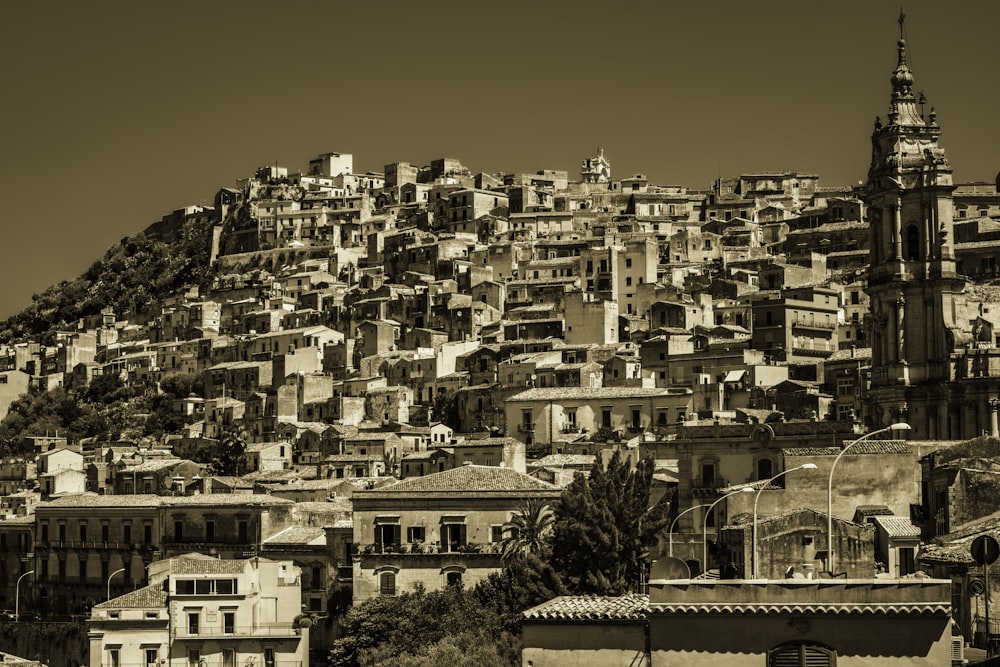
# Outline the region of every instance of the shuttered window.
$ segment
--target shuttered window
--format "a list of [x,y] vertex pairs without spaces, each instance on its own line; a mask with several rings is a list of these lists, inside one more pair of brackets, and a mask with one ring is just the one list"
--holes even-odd
[[768,662],[768,667],[834,667],[836,663],[835,654],[832,650],[821,645],[804,643],[782,645],[771,651]]

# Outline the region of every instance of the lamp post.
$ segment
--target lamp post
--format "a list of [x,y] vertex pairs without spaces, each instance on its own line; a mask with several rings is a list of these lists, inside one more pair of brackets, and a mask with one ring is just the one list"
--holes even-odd
[[19,577],[16,583],[15,592],[15,622],[19,621],[19,600],[20,602],[19,590],[20,584],[23,579],[29,575],[34,574],[34,570],[29,570],[31,571],[26,572]]
[[707,527],[708,519],[711,515],[712,509],[721,502],[731,496],[741,493],[747,493],[756,491],[752,487],[746,486],[722,496],[708,506],[705,515],[703,527],[703,554],[704,572],[708,573],[708,568]]
[[682,516],[699,508],[708,507],[708,504],[699,504],[685,510],[677,515],[672,521],[668,530],[669,539],[668,556],[672,557],[672,548],[673,544],[672,537],[672,533],[675,525]]
[[107,582],[107,600],[110,600],[110,587],[112,578],[116,575],[125,571],[125,568],[120,568],[109,575]]
[[775,480],[796,470],[809,470],[816,469],[817,465],[813,463],[806,463],[781,472],[767,480],[756,492],[753,509],[752,540],[752,549],[751,553],[752,563],[752,578],[757,579],[759,570],[758,565],[757,540],[758,513],[757,512],[759,499],[761,492],[769,486]]
[[864,435],[845,447],[836,457],[831,467],[828,482],[827,540],[828,568],[831,576],[835,576],[834,561],[832,508],[833,488],[833,477],[837,463],[851,449],[858,444],[881,434],[894,430],[911,430],[911,426],[906,423],[900,422]]

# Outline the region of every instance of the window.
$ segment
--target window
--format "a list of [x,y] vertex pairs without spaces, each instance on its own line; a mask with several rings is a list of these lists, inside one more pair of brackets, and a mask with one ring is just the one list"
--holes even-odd
[[179,520],[175,520],[174,525],[174,542],[181,542],[183,539],[183,521]]
[[910,260],[920,260],[920,245],[919,232],[916,224],[912,224],[907,227],[906,234],[906,255],[905,259]]
[[802,643],[790,643],[781,645],[770,651],[768,657],[768,667],[833,667],[836,663],[836,657],[834,651],[822,645],[818,644],[801,642]]
[[150,545],[153,541],[152,532],[152,521],[144,521],[143,528],[143,536],[144,544]]
[[701,483],[703,487],[714,487],[716,484],[716,466],[714,462],[703,462],[700,467],[701,473]]
[[443,523],[441,527],[441,544],[442,548],[448,551],[457,551],[466,545],[467,541],[467,531],[465,523]]
[[108,648],[108,667],[121,667],[120,656],[120,648]]
[[391,572],[384,572],[379,575],[379,590],[381,595],[394,596],[395,594],[395,573]]
[[495,524],[490,526],[490,541],[493,543],[497,543],[503,541],[503,525]]
[[192,635],[197,635],[199,632],[199,618],[200,616],[198,612],[188,612],[188,633]]
[[49,537],[48,524],[46,521],[41,524],[41,536],[40,540],[43,542],[47,542]]
[[224,634],[235,634],[235,612],[227,611],[223,613],[223,630]]
[[205,526],[206,531],[205,536],[206,542],[215,542],[215,520],[207,520]]
[[236,653],[235,649],[226,648],[222,650],[222,667],[236,667]]
[[58,528],[58,537],[60,542],[66,542],[66,524],[61,522]]
[[155,648],[146,648],[145,651],[145,661],[146,667],[152,667],[156,665],[158,660],[158,650]]
[[400,535],[401,529],[399,523],[381,523],[375,525],[375,540],[376,544],[386,547],[394,547],[400,545]]
[[275,648],[264,648],[264,667],[275,667]]
[[238,523],[238,541],[241,543],[248,543],[248,520],[239,520]]
[[603,428],[612,428],[612,412],[611,408],[601,408],[602,415],[602,419],[601,424]]
[[757,462],[757,480],[765,480],[769,479],[774,475],[773,468],[773,461],[769,458],[760,458]]
[[462,573],[453,571],[447,573],[446,578],[447,585],[452,586],[458,586],[462,584]]
[[101,541],[105,543],[109,541],[109,529],[110,531],[109,523],[105,521],[101,525]]
[[407,530],[407,543],[424,542],[426,533],[424,526],[410,526]]

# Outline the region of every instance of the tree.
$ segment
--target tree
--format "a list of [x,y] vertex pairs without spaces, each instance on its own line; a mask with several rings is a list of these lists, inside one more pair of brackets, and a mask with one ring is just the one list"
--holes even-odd
[[548,501],[537,498],[529,498],[515,514],[502,526],[506,534],[500,542],[504,562],[531,554],[541,554],[548,551],[548,542],[554,520],[554,516]]
[[648,458],[639,461],[634,469],[616,452],[605,468],[596,460],[589,477],[578,473],[563,493],[557,506],[552,539],[552,562],[570,592],[576,594],[616,595],[638,590],[642,581],[648,549],[656,543],[658,534],[666,527],[669,520],[669,503],[664,499],[651,507],[649,501],[654,461]]
[[[498,613],[461,586],[448,586],[438,591],[427,592],[422,588],[396,596],[380,596],[353,607],[343,618],[341,638],[334,642],[330,656],[331,662],[335,667],[357,667],[361,665],[396,664],[400,665],[435,664],[427,661],[436,649],[450,654],[447,643],[469,646],[467,640],[456,638],[474,636],[479,643],[512,648],[504,663],[488,661],[483,664],[515,665],[517,657],[516,643],[505,629]],[[447,638],[451,638],[437,649],[432,648]],[[424,662],[406,662],[420,657]],[[452,664],[474,664],[469,661]]]
[[247,444],[242,434],[235,432],[230,432],[223,437],[210,464],[211,474],[225,476],[237,476],[241,474]]

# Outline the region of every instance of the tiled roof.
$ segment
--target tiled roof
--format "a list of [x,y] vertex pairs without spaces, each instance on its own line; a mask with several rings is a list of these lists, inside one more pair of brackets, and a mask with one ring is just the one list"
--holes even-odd
[[[889,440],[872,440],[863,442],[853,447],[846,455],[895,454],[909,454],[913,452],[907,441]],[[844,450],[839,447],[801,447],[799,448],[786,448],[781,451],[786,456],[836,456]],[[851,442],[847,442],[848,447]]]
[[691,393],[690,389],[678,390],[666,388],[614,387],[591,388],[587,387],[560,387],[558,388],[535,388],[526,390],[510,397],[507,401],[535,401],[605,399],[624,398],[629,399],[665,397],[670,396],[677,396]]
[[241,559],[203,558],[190,558],[185,555],[171,559],[171,573],[180,575],[201,574],[242,574],[246,569],[246,560]]
[[500,447],[513,444],[516,440],[511,437],[488,437],[486,438],[474,438],[468,439],[455,443],[451,443],[447,446],[454,448],[469,447],[499,446]]
[[883,615],[915,614],[922,615],[951,615],[951,605],[946,603],[916,603],[881,604],[839,603],[813,604],[761,603],[726,604],[650,604],[650,613],[698,614],[744,615],[748,614],[781,615],[811,614],[818,615],[864,615],[868,616]]
[[644,620],[647,616],[649,608],[649,595],[631,594],[618,597],[584,596],[560,596],[523,612],[523,618],[529,620]]
[[94,605],[94,608],[142,608],[165,607],[167,603],[167,593],[163,589],[162,582],[146,586],[104,602]]
[[299,526],[291,526],[263,541],[264,545],[326,545],[326,538],[325,530],[321,527]]
[[919,527],[914,525],[909,518],[897,516],[887,516],[881,515],[872,517],[872,520],[880,527],[891,537],[920,537],[921,531]]
[[465,465],[453,469],[424,476],[406,479],[387,487],[375,491],[357,492],[356,496],[363,495],[367,496],[376,495],[382,496],[400,493],[455,492],[559,491],[557,487],[506,467]]
[[550,454],[532,462],[532,466],[543,467],[592,466],[596,459],[596,455],[584,454]]

